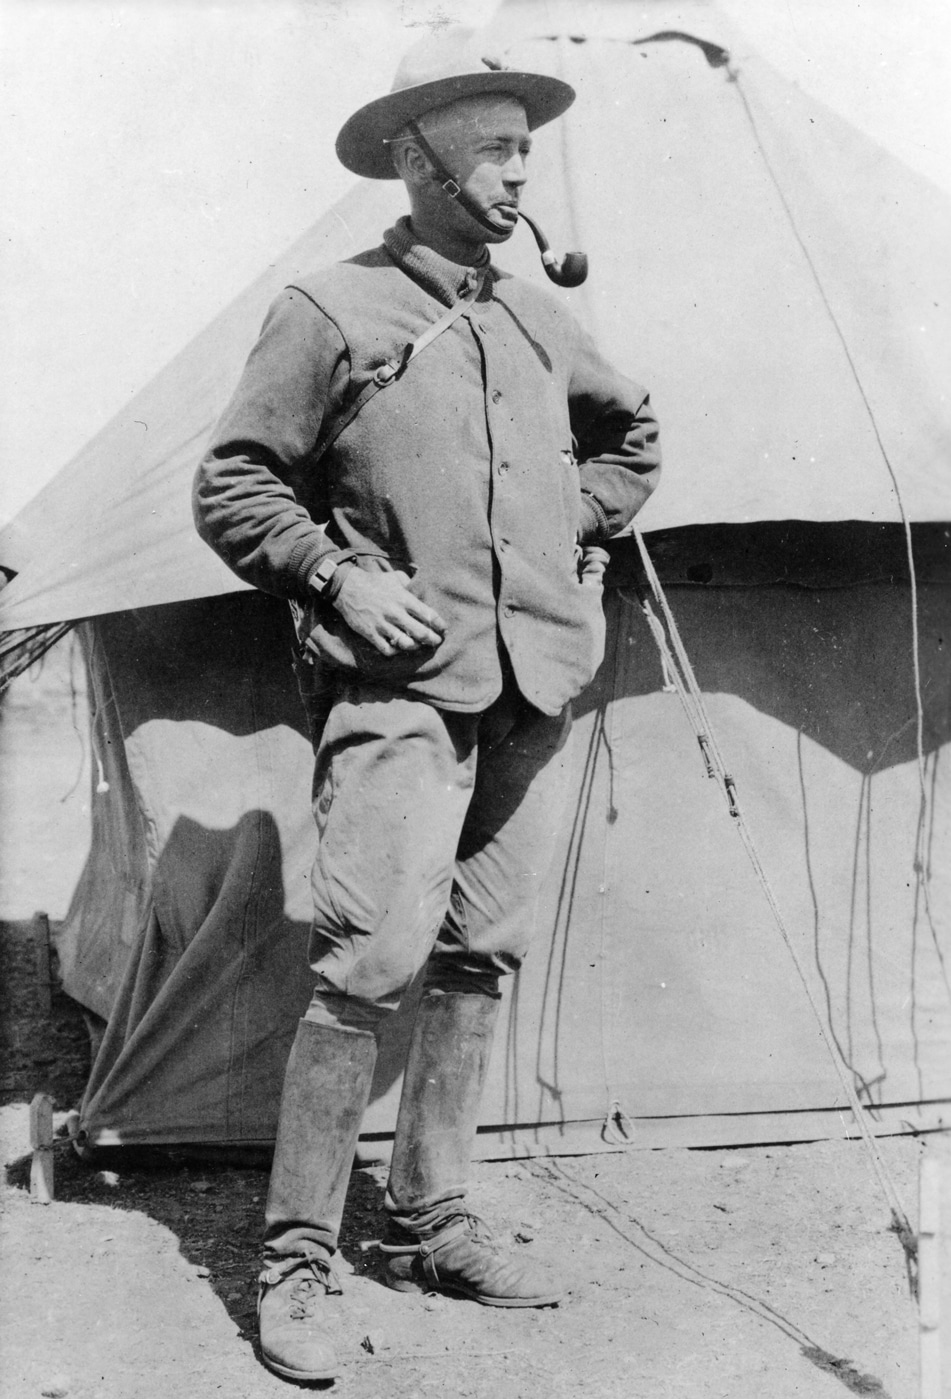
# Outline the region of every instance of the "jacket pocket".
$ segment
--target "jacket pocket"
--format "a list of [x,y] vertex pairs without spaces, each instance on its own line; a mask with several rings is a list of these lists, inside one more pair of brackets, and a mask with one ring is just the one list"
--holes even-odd
[[581,489],[579,468],[572,449],[567,447],[558,452],[559,474],[559,481],[566,525],[567,536],[573,544],[580,528],[581,512]]
[[410,652],[400,652],[392,656],[384,656],[372,644],[353,632],[339,616],[327,617],[320,614],[303,642],[304,652],[318,665],[349,675],[356,675],[372,681],[398,685],[411,679],[433,655],[429,647]]
[[[374,682],[399,686],[412,679],[433,655],[429,647],[385,656],[351,629],[331,604],[316,599],[303,608],[298,628],[298,638],[303,659],[322,673],[329,671],[348,676],[358,676]],[[408,570],[403,560],[397,563],[383,555],[374,554],[355,558],[355,565],[369,571],[393,571],[398,567]]]

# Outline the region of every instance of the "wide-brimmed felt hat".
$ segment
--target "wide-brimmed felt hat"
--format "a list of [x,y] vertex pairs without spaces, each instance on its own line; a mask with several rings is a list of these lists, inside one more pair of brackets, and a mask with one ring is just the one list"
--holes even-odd
[[550,76],[505,68],[487,40],[476,30],[453,26],[414,45],[400,63],[390,93],[361,107],[346,121],[337,138],[336,152],[343,165],[360,176],[379,179],[397,179],[387,141],[392,140],[405,125],[431,109],[462,99],[485,94],[511,95],[523,105],[528,126],[532,130],[560,116],[573,103],[576,94],[570,85]]

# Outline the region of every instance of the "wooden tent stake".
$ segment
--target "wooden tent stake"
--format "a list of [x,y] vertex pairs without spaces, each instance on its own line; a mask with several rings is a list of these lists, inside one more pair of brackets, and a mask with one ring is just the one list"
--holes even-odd
[[52,1006],[53,977],[52,972],[51,933],[49,916],[44,912],[35,912],[33,921],[36,976],[36,990],[38,1006],[44,1015],[49,1016]]
[[32,1203],[49,1204],[54,1198],[53,1124],[52,1099],[48,1094],[37,1093],[31,1101],[30,1110],[30,1143],[32,1151],[30,1182],[30,1195]]

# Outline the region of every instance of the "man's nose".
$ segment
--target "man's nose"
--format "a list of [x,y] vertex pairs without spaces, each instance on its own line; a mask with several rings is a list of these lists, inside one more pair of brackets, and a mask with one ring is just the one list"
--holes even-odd
[[526,183],[528,177],[525,157],[519,152],[515,152],[504,165],[502,172],[502,177],[505,184],[520,187]]

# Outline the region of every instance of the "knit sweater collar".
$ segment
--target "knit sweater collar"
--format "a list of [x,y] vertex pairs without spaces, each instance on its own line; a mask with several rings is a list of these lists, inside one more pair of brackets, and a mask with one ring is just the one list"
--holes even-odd
[[455,263],[444,257],[428,245],[420,241],[407,216],[398,219],[394,227],[385,231],[383,239],[387,251],[397,265],[425,289],[449,307],[471,286],[473,278],[481,285],[491,265],[487,247],[477,262],[468,266]]

